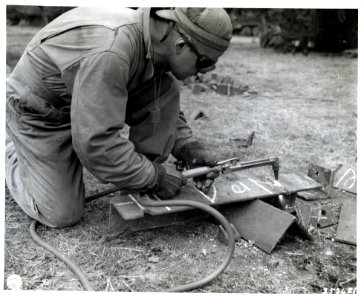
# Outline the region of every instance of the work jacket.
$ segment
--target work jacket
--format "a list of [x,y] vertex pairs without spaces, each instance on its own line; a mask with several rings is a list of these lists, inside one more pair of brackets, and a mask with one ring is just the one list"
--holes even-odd
[[[49,104],[60,109],[71,106],[72,143],[78,157],[83,165],[101,181],[132,189],[146,188],[154,183],[156,170],[147,157],[135,151],[135,147],[131,141],[120,135],[120,130],[125,126],[128,97],[129,92],[137,88],[142,83],[152,78],[154,70],[151,58],[151,42],[149,28],[150,9],[76,8],[62,15],[43,28],[32,40],[14,71],[23,77],[17,80],[17,76],[8,80],[7,97],[19,96],[20,90],[27,86],[33,96],[44,100]],[[193,136],[182,115],[178,122],[174,148],[180,147]]]

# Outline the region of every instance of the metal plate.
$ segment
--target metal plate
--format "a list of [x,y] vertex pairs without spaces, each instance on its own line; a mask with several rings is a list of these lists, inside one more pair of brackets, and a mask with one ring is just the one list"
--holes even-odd
[[[302,190],[306,190],[322,186],[305,175],[289,174],[281,174],[279,182],[269,177],[264,178],[256,176],[247,177],[236,181],[227,181],[214,184],[207,195],[196,189],[193,183],[190,183],[186,186],[182,188],[180,192],[173,200],[191,200],[213,206],[248,201],[256,199],[263,199],[273,197],[280,195],[285,195]],[[144,214],[157,215],[168,214],[180,211],[190,210],[193,207],[170,207],[166,206],[162,207],[149,207],[140,205],[138,200],[141,196],[138,194],[120,196],[120,201],[114,199],[112,202],[126,220],[138,218]],[[144,200],[151,201],[156,201],[145,196]],[[139,208],[140,212],[136,212]],[[131,201],[135,204],[134,206]]]
[[150,215],[146,214],[142,218],[125,220],[121,215],[119,209],[118,211],[114,205],[110,205],[110,209],[109,222],[108,230],[109,234],[116,234],[121,233],[127,231],[139,231],[168,226],[187,223],[198,220],[200,221],[211,216],[199,210],[190,210],[155,216]]
[[336,241],[353,245],[357,244],[356,238],[357,226],[357,205],[356,201],[351,201],[347,200],[349,201],[344,202],[341,211],[339,221],[335,238]]
[[309,190],[322,187],[322,185],[311,178],[307,176],[300,175],[295,173],[292,173],[288,174],[281,174],[279,178],[279,182],[283,185],[285,189],[292,193],[295,193],[301,191]]
[[329,194],[322,189],[315,189],[317,190],[312,190],[300,192],[297,193],[297,196],[304,199],[308,201],[321,200],[325,200],[329,198],[330,196]]
[[144,209],[143,209],[136,204],[130,197],[126,196],[115,196],[109,200],[111,204],[124,220],[130,220],[142,218],[144,215]]
[[320,183],[326,188],[326,187],[330,189],[332,185],[333,179],[333,174],[332,170],[315,164],[310,163],[309,167],[308,168],[308,173],[307,175],[311,178]]
[[300,192],[299,191],[298,196],[304,199],[309,201],[314,200],[324,200],[329,198],[331,194],[332,187],[333,181],[333,171],[330,169],[314,164],[310,163],[308,169],[307,176],[322,184],[322,188],[319,189]]
[[338,217],[336,213],[335,214],[336,208],[334,205],[327,204],[325,205],[321,205],[315,208],[312,212],[310,219],[310,224],[315,227],[317,227],[324,228],[338,223]]
[[288,213],[272,206],[260,200],[255,200],[247,202],[231,205],[227,207],[223,207],[219,210],[237,230],[241,237],[250,242],[267,253],[271,253],[284,234],[294,221],[295,217]]
[[333,187],[340,189],[342,189],[356,194],[357,192],[357,171],[356,166],[350,165],[343,165],[335,172],[334,176]]

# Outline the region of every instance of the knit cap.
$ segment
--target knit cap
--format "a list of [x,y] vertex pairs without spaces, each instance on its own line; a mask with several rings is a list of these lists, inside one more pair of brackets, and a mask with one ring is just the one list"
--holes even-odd
[[155,12],[159,17],[176,22],[178,27],[186,34],[190,37],[193,44],[201,54],[206,56],[216,61],[229,46],[232,35],[232,30],[233,30],[229,15],[227,13],[223,8],[201,8],[193,7],[189,8],[178,7],[168,10],[159,10]]

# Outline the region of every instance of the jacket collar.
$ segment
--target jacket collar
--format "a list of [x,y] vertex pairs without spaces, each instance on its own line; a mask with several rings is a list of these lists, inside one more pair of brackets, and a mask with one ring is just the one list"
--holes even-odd
[[146,63],[144,71],[143,81],[152,78],[154,73],[154,68],[152,60],[151,52],[152,50],[151,46],[150,27],[150,12],[151,8],[139,8],[139,9],[142,13],[142,23],[143,35],[144,43],[146,51]]

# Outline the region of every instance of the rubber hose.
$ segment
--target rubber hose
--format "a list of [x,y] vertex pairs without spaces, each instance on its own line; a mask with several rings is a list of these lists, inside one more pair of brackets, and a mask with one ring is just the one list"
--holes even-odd
[[[228,252],[226,258],[218,268],[214,272],[202,279],[191,283],[166,290],[165,292],[183,292],[192,290],[203,286],[218,277],[228,266],[233,256],[235,248],[235,241],[232,229],[229,222],[227,220],[222,214],[212,207],[203,203],[189,200],[176,200],[154,201],[155,202],[139,200],[139,203],[147,207],[182,206],[190,206],[205,211],[214,217],[223,227],[227,233],[228,243]],[[86,277],[76,264],[50,245],[43,241],[36,233],[36,228],[38,221],[34,220],[30,227],[30,232],[33,239],[46,249],[52,253],[70,267],[71,269],[80,280],[86,291],[93,291],[93,288]],[[97,197],[92,196],[90,201],[96,199]],[[108,190],[102,193],[102,196],[107,194]]]
[[118,191],[123,192],[119,190],[123,189],[119,187],[115,187],[107,190],[96,193],[85,198],[85,203],[87,203],[91,201],[101,197]]
[[79,268],[76,263],[71,260],[63,255],[63,254],[56,249],[50,245],[48,244],[39,237],[36,232],[36,228],[39,223],[36,219],[31,223],[30,228],[30,233],[33,239],[44,248],[53,254],[67,265],[74,273],[79,279],[81,282],[83,286],[86,291],[94,291],[94,290],[90,283],[84,274]]
[[138,202],[142,205],[146,207],[182,206],[190,206],[204,211],[215,217],[217,221],[221,224],[226,231],[228,236],[228,253],[225,259],[222,263],[214,272],[202,279],[185,285],[169,289],[163,292],[180,292],[189,291],[200,287],[205,285],[220,275],[226,268],[229,264],[233,256],[235,248],[235,241],[231,225],[228,221],[222,214],[212,207],[203,203],[198,202],[189,200],[170,200],[150,202],[151,201],[144,201],[139,199]]

